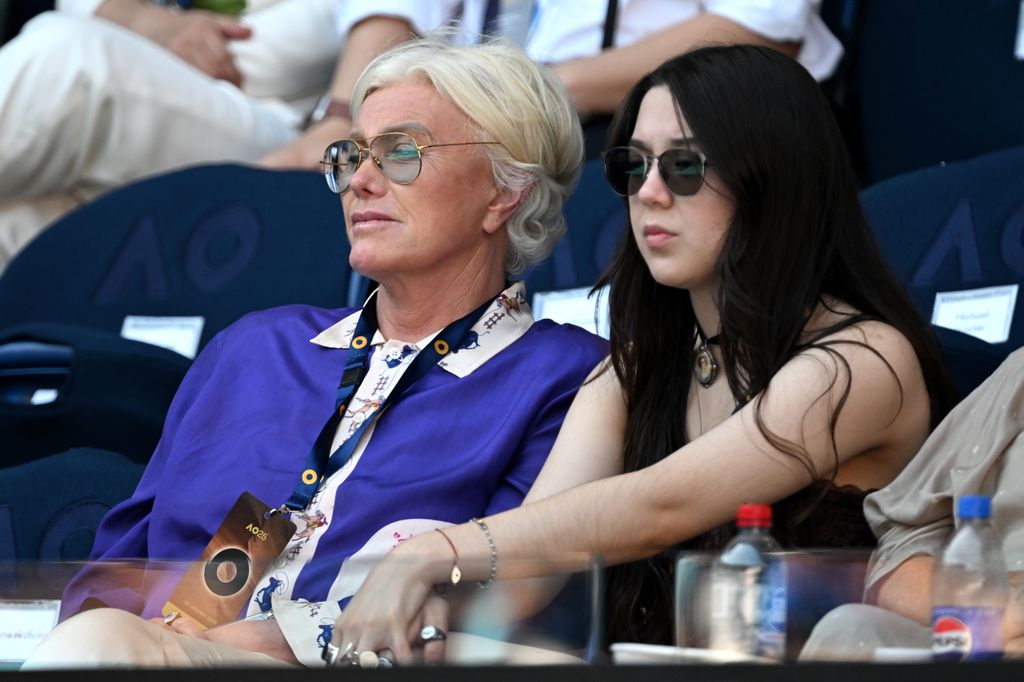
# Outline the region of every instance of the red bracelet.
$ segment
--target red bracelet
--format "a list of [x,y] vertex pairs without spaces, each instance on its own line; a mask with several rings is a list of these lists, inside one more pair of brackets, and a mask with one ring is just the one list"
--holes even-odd
[[461,572],[457,565],[458,559],[458,553],[454,544],[445,532],[439,528],[435,528],[435,530],[443,536],[452,550],[454,555],[452,569],[450,579],[452,584],[454,585],[458,584],[461,579]]

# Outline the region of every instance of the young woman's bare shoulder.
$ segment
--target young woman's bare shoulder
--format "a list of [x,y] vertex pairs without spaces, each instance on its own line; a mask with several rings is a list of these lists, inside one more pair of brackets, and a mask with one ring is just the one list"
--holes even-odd
[[826,299],[818,307],[805,328],[804,340],[817,339],[815,344],[833,348],[851,360],[863,360],[869,364],[888,365],[901,378],[913,379],[915,372],[920,376],[920,366],[915,349],[903,333],[888,323],[871,319],[859,321],[823,336],[823,331],[841,324],[846,320],[860,315],[860,311],[846,303],[835,299]]

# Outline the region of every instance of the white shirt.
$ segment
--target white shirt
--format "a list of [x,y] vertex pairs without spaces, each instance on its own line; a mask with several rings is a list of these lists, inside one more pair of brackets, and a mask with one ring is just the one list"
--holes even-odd
[[[674,24],[692,19],[706,12],[722,16],[772,40],[803,42],[797,59],[817,80],[823,80],[833,73],[843,53],[842,45],[829,31],[818,14],[819,0],[620,0],[615,46],[624,47]],[[535,0],[532,20],[524,49],[534,60],[553,63],[595,54],[600,51],[607,8],[607,0]],[[397,16],[408,20],[418,34],[426,34],[458,18],[466,32],[477,33],[482,29],[486,0],[374,0],[341,2],[335,12],[337,28],[343,36],[359,21],[377,15]],[[464,8],[461,16],[456,16],[460,5]]]

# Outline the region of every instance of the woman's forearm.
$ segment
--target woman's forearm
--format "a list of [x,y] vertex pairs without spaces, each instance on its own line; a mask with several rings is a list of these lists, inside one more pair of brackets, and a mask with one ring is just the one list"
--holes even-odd
[[713,43],[744,43],[763,44],[795,57],[800,44],[773,41],[727,18],[710,13],[706,13],[687,21],[676,24],[627,46],[602,52],[590,57],[571,60],[554,65],[554,69],[566,86],[578,111],[583,114],[612,113],[629,89],[645,74],[667,59],[702,44]]

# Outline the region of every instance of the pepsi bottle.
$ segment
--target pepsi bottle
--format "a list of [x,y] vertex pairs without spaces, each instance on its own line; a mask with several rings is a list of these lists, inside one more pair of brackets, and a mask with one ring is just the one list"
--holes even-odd
[[744,504],[739,507],[736,522],[738,533],[726,546],[712,567],[709,625],[709,647],[757,656],[781,659],[785,652],[786,622],[786,595],[784,563],[771,555],[780,551],[780,547],[770,534],[772,511],[770,505]]
[[935,660],[951,661],[970,660],[991,660],[1001,658],[1004,646],[1002,624],[1008,593],[1008,575],[1000,544],[990,525],[991,500],[984,496],[965,496],[958,499],[957,512],[960,526],[946,545],[934,567],[932,582],[932,649]]

